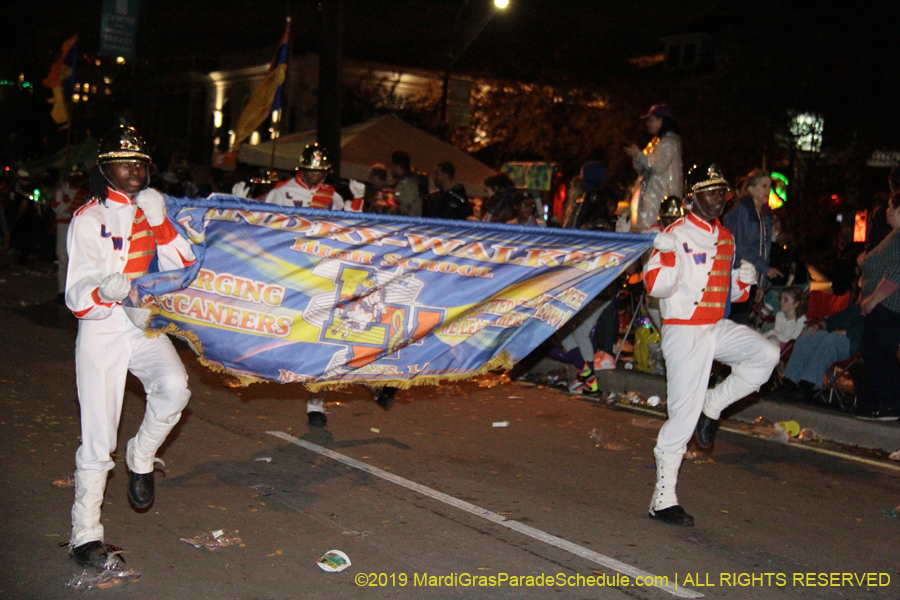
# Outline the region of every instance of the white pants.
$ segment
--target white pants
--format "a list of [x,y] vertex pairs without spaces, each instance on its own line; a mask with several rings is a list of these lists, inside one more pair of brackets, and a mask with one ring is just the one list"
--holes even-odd
[[68,257],[66,243],[69,223],[58,223],[56,236],[56,254],[59,266],[58,273],[58,294],[65,294],[66,281],[68,262]]
[[115,466],[110,455],[115,449],[127,373],[131,372],[140,379],[147,393],[146,413],[138,437],[146,452],[155,453],[179,418],[190,397],[185,368],[167,336],[149,338],[129,320],[121,306],[117,306],[108,318],[100,320],[80,320],[76,345],[76,373],[79,402],[81,410],[82,444],[76,452],[76,482],[82,484],[73,507],[73,523],[72,544],[76,546],[89,541],[103,541],[103,529],[100,523],[100,508],[107,472]]
[[667,401],[668,419],[660,431],[656,447],[666,453],[683,454],[696,426],[706,398],[710,371],[714,359],[732,367],[732,374],[713,391],[718,393],[715,403],[717,411],[751,393],[766,382],[779,359],[779,352],[768,340],[754,330],[723,318],[714,325],[687,326],[683,325],[662,325],[662,349],[666,360],[667,376]]

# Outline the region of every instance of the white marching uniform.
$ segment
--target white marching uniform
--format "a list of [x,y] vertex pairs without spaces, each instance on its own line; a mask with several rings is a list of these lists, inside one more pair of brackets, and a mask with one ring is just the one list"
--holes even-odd
[[[361,212],[363,207],[363,197],[356,198],[346,203],[333,186],[322,182],[311,189],[302,178],[302,173],[298,172],[293,178],[279,184],[267,194],[265,202],[282,206],[312,208],[339,211]],[[324,392],[310,393],[307,405],[307,413],[318,412],[325,414],[324,399]]]
[[83,204],[87,196],[87,192],[80,188],[73,188],[67,182],[63,182],[55,194],[51,202],[51,208],[54,212],[57,224],[56,237],[56,254],[58,261],[58,294],[64,294],[68,267],[67,238],[68,227],[72,217],[72,213]]
[[104,278],[114,273],[123,273],[132,279],[143,274],[155,254],[161,270],[182,268],[195,260],[189,241],[177,234],[169,220],[157,227],[150,227],[143,213],[126,194],[110,189],[105,204],[93,199],[76,211],[69,228],[67,245],[70,258],[66,286],[66,304],[79,320],[76,348],[76,368],[77,388],[81,412],[82,444],[76,452],[75,501],[72,511],[73,530],[70,545],[76,547],[91,541],[104,541],[100,514],[107,474],[115,466],[109,454],[115,450],[126,377],[129,370],[140,379],[147,393],[146,412],[138,433],[128,444],[125,461],[133,473],[152,473],[156,452],[177,422],[190,396],[185,368],[167,336],[150,338],[130,321],[120,303],[107,303],[99,296],[99,287]]
[[[710,223],[690,213],[664,230],[676,238],[675,252],[654,251],[644,269],[645,286],[649,295],[660,299],[662,345],[667,371],[668,419],[661,429],[654,452],[657,459],[658,482],[650,510],[660,510],[678,504],[675,494],[678,467],[702,412],[712,419],[718,419],[723,409],[756,390],[767,381],[779,358],[779,351],[761,335],[750,328],[724,319],[727,304],[747,300],[750,286],[737,280],[737,269],[733,269],[734,241],[729,231],[717,221]],[[732,367],[731,375],[712,390],[707,390],[710,371],[714,359]]]
[[363,205],[363,197],[355,198],[351,201],[345,202],[341,195],[335,191],[334,187],[325,183],[321,183],[312,188],[307,186],[300,173],[291,179],[280,183],[267,194],[264,202],[282,206],[324,209],[325,210],[361,212]]

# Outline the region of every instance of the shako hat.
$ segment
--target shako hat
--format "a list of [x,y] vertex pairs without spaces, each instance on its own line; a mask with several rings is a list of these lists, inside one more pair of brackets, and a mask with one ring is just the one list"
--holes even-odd
[[332,164],[328,155],[329,154],[326,148],[316,141],[305,148],[300,158],[297,168],[299,170],[316,171],[323,172],[331,170]]
[[100,165],[116,162],[140,162],[148,165],[153,161],[148,153],[146,144],[135,129],[131,127],[121,125],[108,133],[100,142],[97,161]]

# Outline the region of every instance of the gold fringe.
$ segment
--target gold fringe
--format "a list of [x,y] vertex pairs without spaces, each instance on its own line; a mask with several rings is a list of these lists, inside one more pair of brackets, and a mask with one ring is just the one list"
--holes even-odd
[[[476,371],[456,374],[450,373],[446,374],[419,376],[412,380],[404,379],[380,379],[369,382],[362,380],[343,380],[308,383],[301,383],[311,392],[335,390],[354,385],[360,385],[387,386],[405,389],[420,385],[437,385],[446,381],[462,381],[486,374],[497,369],[510,370],[514,364],[507,350],[502,351]],[[227,374],[238,379],[243,387],[247,387],[254,383],[268,383],[274,381],[266,379],[240,374],[232,371],[220,363],[206,358],[200,341],[193,332],[181,330],[173,323],[169,323],[165,328],[145,331],[146,337],[155,337],[165,334],[170,334],[187,339],[197,352],[199,362],[204,366],[214,372]],[[158,312],[158,308],[154,308],[154,314]]]
[[504,350],[485,364],[476,371],[466,373],[419,376],[412,380],[404,379],[380,379],[369,382],[356,380],[327,381],[314,383],[304,383],[303,385],[312,392],[339,389],[349,386],[369,383],[376,386],[389,386],[401,389],[408,389],[414,386],[423,385],[437,385],[446,381],[462,381],[486,374],[497,369],[509,370],[514,366],[508,351]]

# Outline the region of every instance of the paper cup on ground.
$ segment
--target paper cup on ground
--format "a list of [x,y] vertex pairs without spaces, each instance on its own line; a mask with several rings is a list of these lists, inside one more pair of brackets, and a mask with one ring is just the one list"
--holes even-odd
[[317,561],[318,566],[325,571],[330,572],[339,572],[345,569],[351,565],[351,562],[348,556],[344,553],[338,550],[330,550]]

